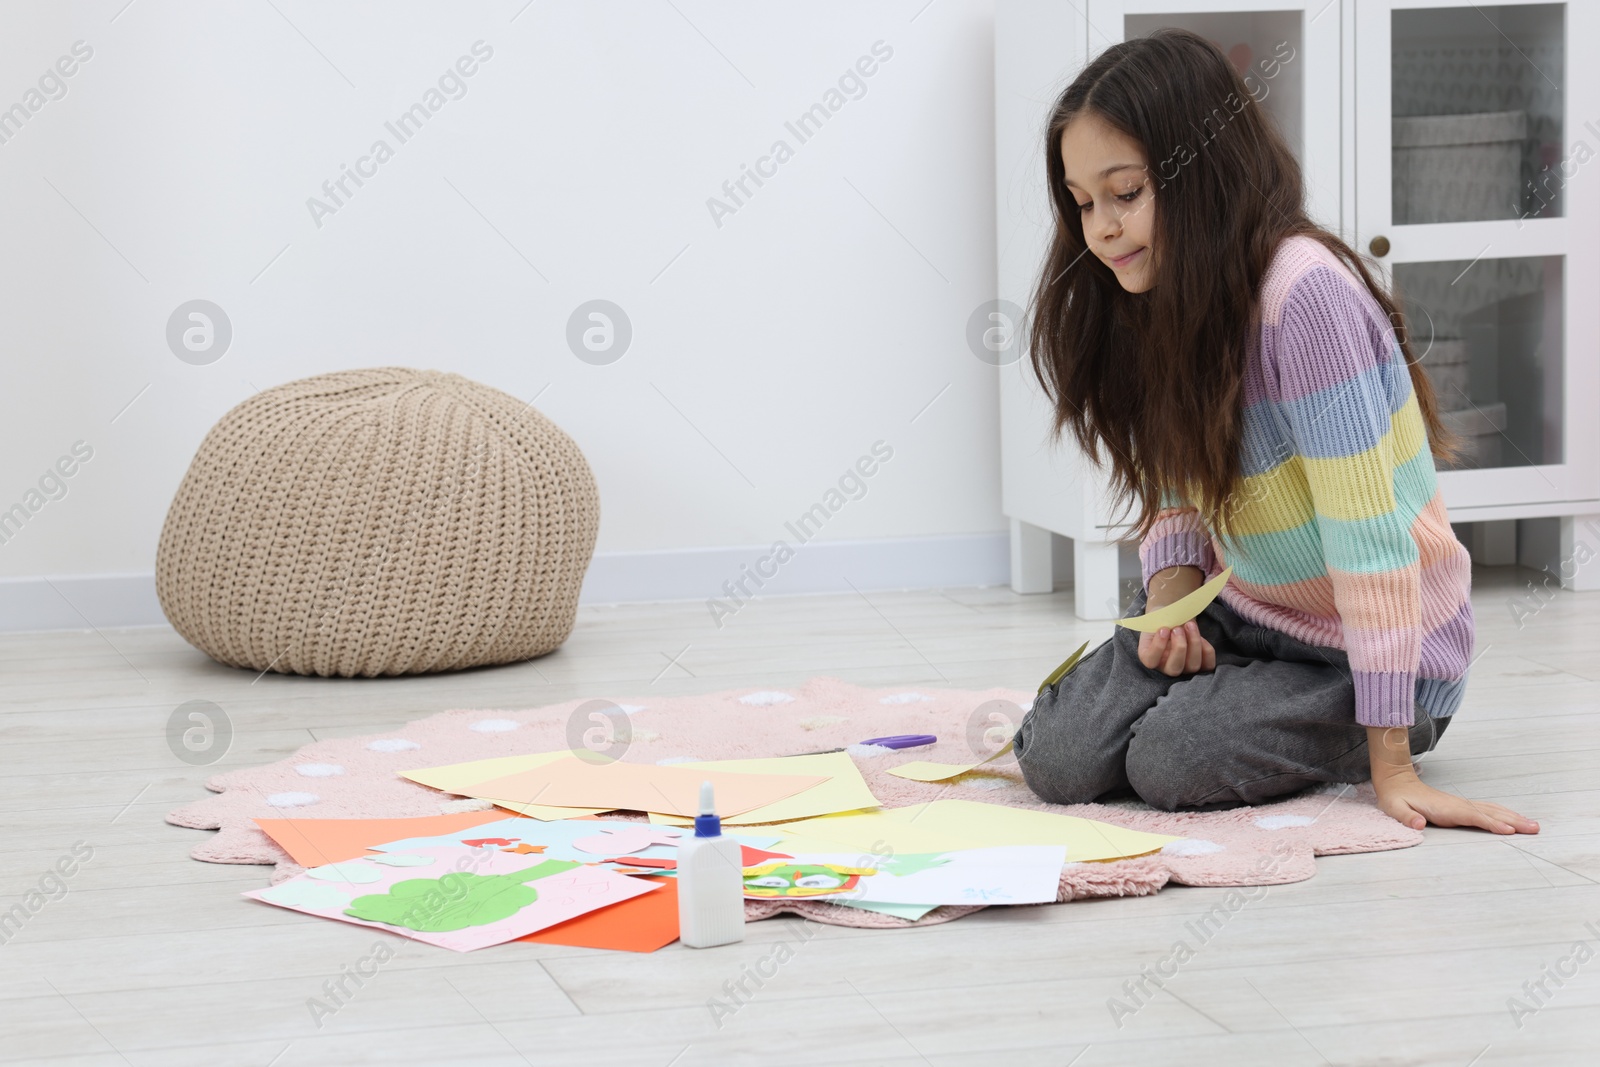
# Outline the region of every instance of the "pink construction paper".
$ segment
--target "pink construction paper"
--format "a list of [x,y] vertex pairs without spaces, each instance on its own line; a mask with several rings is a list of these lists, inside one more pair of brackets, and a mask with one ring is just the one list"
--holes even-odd
[[396,867],[361,859],[343,861],[333,873],[313,868],[275,886],[243,893],[248,898],[313,915],[391,931],[407,938],[462,952],[510,941],[607,906],[660,889],[657,883],[622,875],[605,868],[583,865],[528,883],[538,891],[538,899],[507,918],[458,930],[431,932],[360,919],[343,912],[356,897],[384,893],[398,883],[419,878],[438,878],[457,870],[482,875],[510,874],[536,867],[547,861],[545,856],[454,846],[415,849],[403,854],[429,858],[432,862],[423,866]]

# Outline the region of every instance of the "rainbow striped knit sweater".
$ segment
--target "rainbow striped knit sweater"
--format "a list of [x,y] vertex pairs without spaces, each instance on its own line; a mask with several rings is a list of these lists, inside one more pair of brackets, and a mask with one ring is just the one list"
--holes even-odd
[[1230,563],[1235,570],[1220,598],[1242,617],[1312,645],[1345,649],[1353,675],[1356,722],[1369,726],[1412,725],[1414,703],[1435,718],[1451,715],[1461,701],[1474,641],[1469,557],[1449,525],[1417,400],[1393,330],[1381,307],[1347,266],[1313,238],[1296,235],[1282,241],[1261,283],[1259,329],[1250,342],[1243,390],[1242,500],[1222,537],[1207,533],[1195,509],[1172,497],[1140,549],[1144,579],[1169,566],[1190,565],[1212,577]]

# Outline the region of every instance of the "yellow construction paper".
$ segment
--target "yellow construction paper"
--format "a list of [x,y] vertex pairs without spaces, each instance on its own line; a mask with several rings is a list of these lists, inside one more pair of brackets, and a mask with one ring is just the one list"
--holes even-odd
[[859,857],[940,853],[973,847],[969,837],[950,833],[939,826],[925,826],[896,817],[895,812],[902,809],[882,809],[875,811],[806,820],[769,827],[771,831],[784,836],[768,849],[793,853],[853,854]]
[[399,772],[402,777],[442,791],[459,794],[463,787],[542,766],[557,759],[564,758],[572,753],[564,751],[537,753],[485,759],[449,765],[403,771]]
[[[479,783],[530,770],[572,755],[568,750],[492,758],[455,764],[399,772],[402,777],[445,792],[460,795],[468,795],[467,790]],[[614,809],[555,806],[496,801],[497,806],[534,818],[546,821],[561,820],[602,813]]]
[[1041,693],[1073,670],[1087,647],[1089,642],[1085,641],[1043,681],[1036,692]]
[[974,847],[1035,844],[1061,844],[1067,846],[1069,862],[1124,858],[1151,853],[1180,837],[1134,830],[1108,823],[1049,812],[961,800],[942,800],[923,805],[917,810],[902,809],[906,821],[920,823],[932,818],[935,825],[950,832],[971,836]]
[[1231,574],[1231,566],[1226,568],[1214,578],[1189,594],[1172,603],[1140,616],[1116,620],[1118,625],[1141,632],[1153,633],[1163,628],[1176,628],[1198,616],[1218,595]]
[[605,813],[616,809],[599,809],[583,807],[571,807],[525,803],[502,799],[491,799],[490,802],[501,809],[544,821],[554,821],[581,818]]
[[[650,812],[647,817],[652,824],[679,827],[693,827],[693,819],[665,813]],[[760,825],[765,829],[775,833],[786,829],[795,822],[758,824],[754,823],[739,823],[732,819],[722,819],[723,825]],[[881,809],[875,807],[842,812],[837,815],[854,815],[875,813]]]
[[822,784],[826,779],[820,776],[765,773],[750,774],[685,765],[660,765],[616,761],[599,765],[570,755],[542,766],[467,786],[468,795],[485,798],[501,806],[542,802],[565,807],[605,803],[609,808],[645,811],[656,809],[691,818],[699,809],[700,786],[707,780],[714,785],[717,810],[732,815],[743,814]]
[[[712,761],[679,764],[675,766],[707,770],[755,774],[792,774],[826,776],[827,781],[789,797],[722,820],[726,825],[746,825],[797,820],[838,813],[878,808],[880,802],[871,792],[848,752],[837,752],[770,758]],[[690,825],[692,820],[651,812],[651,822],[666,825]]]
[[964,800],[942,800],[929,803],[860,814],[819,818],[790,823],[776,829],[785,835],[781,847],[826,851],[811,847],[815,843],[827,843],[865,852],[891,847],[897,855],[1010,845],[1063,845],[1067,861],[1082,862],[1128,858],[1148,854],[1179,838],[1124,828],[1107,823],[1053,813]]
[[928,783],[932,783],[955,777],[973,770],[1011,751],[1014,743],[1009,740],[1003,747],[988,757],[975,763],[963,764],[948,764],[929,761],[915,761],[888,769],[887,773],[903,778]]

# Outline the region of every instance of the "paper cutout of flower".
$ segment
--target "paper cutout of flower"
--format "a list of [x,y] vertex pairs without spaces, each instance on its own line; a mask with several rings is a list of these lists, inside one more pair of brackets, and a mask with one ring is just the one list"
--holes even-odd
[[577,867],[577,862],[551,860],[512,874],[486,875],[457,871],[435,878],[409,879],[395,883],[386,892],[356,897],[344,913],[356,918],[429,933],[441,933],[494,923],[508,918],[538,900],[538,891],[528,883]]

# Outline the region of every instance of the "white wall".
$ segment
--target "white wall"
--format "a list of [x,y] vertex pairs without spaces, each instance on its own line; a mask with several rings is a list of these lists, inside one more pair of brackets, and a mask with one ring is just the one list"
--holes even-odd
[[[95,454],[0,550],[0,626],[40,622],[47,577],[92,599],[122,574],[128,605],[102,609],[103,624],[150,609],[144,595],[166,506],[205,430],[255,389],[336,368],[396,364],[452,370],[529,399],[575,437],[596,471],[604,509],[591,599],[710,594],[751,545],[768,545],[877,439],[895,449],[866,494],[831,519],[822,540],[864,544],[858,565],[927,549],[902,582],[1004,581],[994,371],[966,348],[967,316],[994,293],[992,2],[710,2],[323,3],[318,0],[33,2],[0,7],[0,109],[18,101],[79,40],[94,53],[0,148],[0,310],[6,344],[0,407],[0,509],[23,500],[45,469],[81,439]],[[566,321],[578,303],[599,297],[621,304],[635,328],[631,349],[611,366],[587,365],[566,348]],[[209,366],[180,362],[164,339],[170,313],[196,297],[220,304],[233,324],[232,347]],[[384,129],[481,40],[494,53],[406,144]],[[881,40],[893,54],[806,144],[785,128]],[[781,138],[795,155],[719,228],[706,201]],[[395,155],[318,228],[306,202],[382,137]],[[717,549],[673,585],[641,553]],[[826,566],[807,588],[843,587]]]

